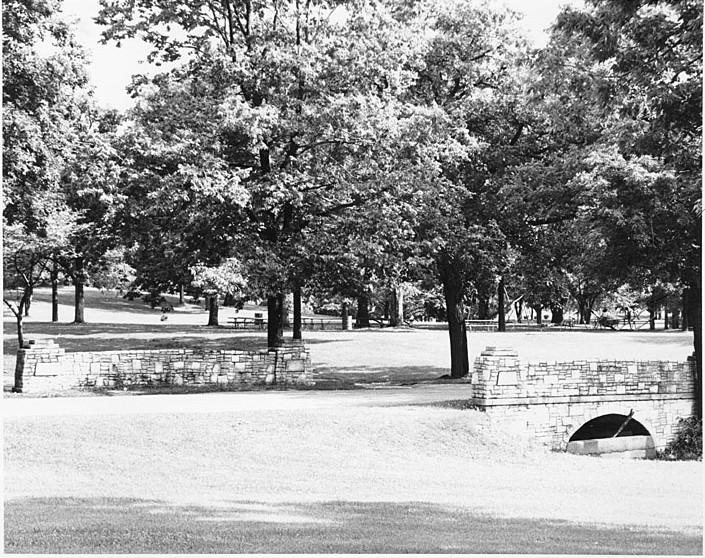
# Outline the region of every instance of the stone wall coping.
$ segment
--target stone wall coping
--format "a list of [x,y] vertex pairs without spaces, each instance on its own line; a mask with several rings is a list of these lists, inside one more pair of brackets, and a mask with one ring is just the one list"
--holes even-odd
[[552,396],[548,395],[536,397],[504,397],[500,396],[492,397],[473,397],[469,398],[470,403],[474,405],[487,407],[494,406],[533,405],[564,404],[591,403],[598,403],[622,401],[645,401],[668,400],[686,400],[695,398],[692,392],[678,392],[674,393],[642,394],[615,394],[571,396]]

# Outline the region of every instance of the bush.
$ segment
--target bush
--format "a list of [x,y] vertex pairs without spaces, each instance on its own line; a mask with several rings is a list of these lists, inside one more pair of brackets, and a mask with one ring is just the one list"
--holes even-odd
[[688,419],[680,419],[678,426],[678,431],[674,440],[669,443],[661,455],[663,459],[688,460],[702,460],[702,420],[695,417],[689,417]]

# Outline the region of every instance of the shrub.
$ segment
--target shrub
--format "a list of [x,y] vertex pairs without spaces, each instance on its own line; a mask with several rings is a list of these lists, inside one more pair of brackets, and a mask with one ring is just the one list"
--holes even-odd
[[684,419],[679,419],[677,436],[667,446],[661,456],[662,458],[680,460],[702,460],[702,420],[695,417],[691,417]]

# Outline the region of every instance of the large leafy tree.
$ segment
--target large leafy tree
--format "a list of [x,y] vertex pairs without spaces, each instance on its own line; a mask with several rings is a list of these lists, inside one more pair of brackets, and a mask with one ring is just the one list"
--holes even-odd
[[442,115],[434,120],[434,130],[438,138],[435,149],[425,149],[423,157],[437,173],[429,177],[419,195],[419,216],[417,230],[419,246],[430,259],[445,294],[451,351],[451,378],[464,377],[469,370],[465,324],[467,299],[472,294],[484,308],[504,268],[508,254],[497,195],[509,169],[520,159],[528,139],[521,93],[521,77],[518,64],[525,47],[512,13],[480,3],[459,1],[444,4],[428,3],[418,8],[419,23],[425,28],[426,48],[418,64],[418,77],[409,93],[416,103],[441,111]]
[[[301,286],[301,274],[294,266],[299,260],[307,230],[318,227],[321,221],[379,199],[383,192],[396,186],[389,176],[395,162],[388,137],[395,137],[394,125],[401,108],[394,94],[409,81],[401,64],[410,48],[411,37],[397,37],[398,23],[389,13],[368,2],[350,2],[345,10],[333,2],[145,2],[105,2],[99,20],[109,26],[104,37],[115,40],[138,35],[154,45],[153,57],[182,62],[169,78],[161,76],[151,84],[144,83],[137,94],[154,101],[148,87],[164,90],[164,79],[174,80],[174,88],[209,88],[209,103],[178,104],[180,115],[169,120],[152,118],[164,140],[198,143],[197,156],[208,155],[199,166],[207,174],[204,163],[229,175],[237,175],[247,194],[247,206],[232,239],[232,249],[242,261],[252,285],[256,285],[267,298],[270,314],[269,345],[281,344],[282,303],[284,291]],[[161,182],[174,175],[183,161],[183,153],[173,158],[171,168],[163,168]],[[207,150],[205,138],[212,140]],[[173,115],[172,104],[166,111]]]
[[[44,266],[50,259],[55,262],[76,250],[74,239],[95,218],[85,205],[79,203],[66,188],[67,180],[76,170],[76,161],[82,157],[87,164],[79,174],[84,182],[90,182],[96,150],[87,148],[80,131],[90,111],[84,53],[75,41],[71,29],[61,20],[60,3],[48,0],[29,1],[14,0],[3,4],[3,178],[4,194],[3,221],[12,237],[8,245],[17,247],[24,254],[33,254],[32,260],[40,258]],[[21,306],[28,310],[31,293],[39,277],[31,281],[25,280],[26,295]],[[7,262],[29,261],[6,251]],[[30,278],[34,274],[21,272],[18,277]]]
[[595,110],[600,110],[604,127],[598,145],[586,154],[584,174],[576,176],[575,183],[589,186],[593,201],[586,210],[590,223],[601,232],[607,250],[636,281],[637,286],[657,285],[661,282],[680,283],[690,294],[689,313],[692,319],[697,366],[696,401],[700,402],[702,389],[701,284],[702,244],[701,240],[702,26],[702,4],[692,0],[655,0],[619,1],[588,0],[586,10],[567,10],[559,17],[554,34],[554,45],[589,70],[600,75],[599,86],[584,88]]

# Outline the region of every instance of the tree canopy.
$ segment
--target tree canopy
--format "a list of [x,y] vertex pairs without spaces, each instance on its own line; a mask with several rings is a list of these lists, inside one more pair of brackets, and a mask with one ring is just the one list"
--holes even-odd
[[149,60],[168,65],[152,79],[136,74],[130,87],[135,106],[123,114],[97,110],[90,99],[81,51],[67,26],[58,20],[58,4],[47,0],[14,0],[3,5],[5,227],[13,247],[24,237],[26,254],[39,251],[58,261],[80,289],[92,270],[134,269],[135,285],[155,293],[188,285],[214,297],[227,293],[268,300],[269,346],[282,344],[283,295],[302,292],[365,299],[375,290],[396,290],[402,281],[417,281],[443,293],[452,354],[451,377],[463,377],[469,370],[465,323],[470,305],[480,317],[504,319],[506,293],[560,322],[570,298],[576,302],[581,320],[588,322],[597,300],[621,289],[654,293],[665,284],[688,292],[700,363],[701,204],[702,9],[694,0],[587,0],[583,9],[563,8],[546,47],[534,50],[523,38],[513,12],[484,1],[378,0],[102,0],[97,22],[103,26],[103,41],[116,43],[138,36],[150,45]]

